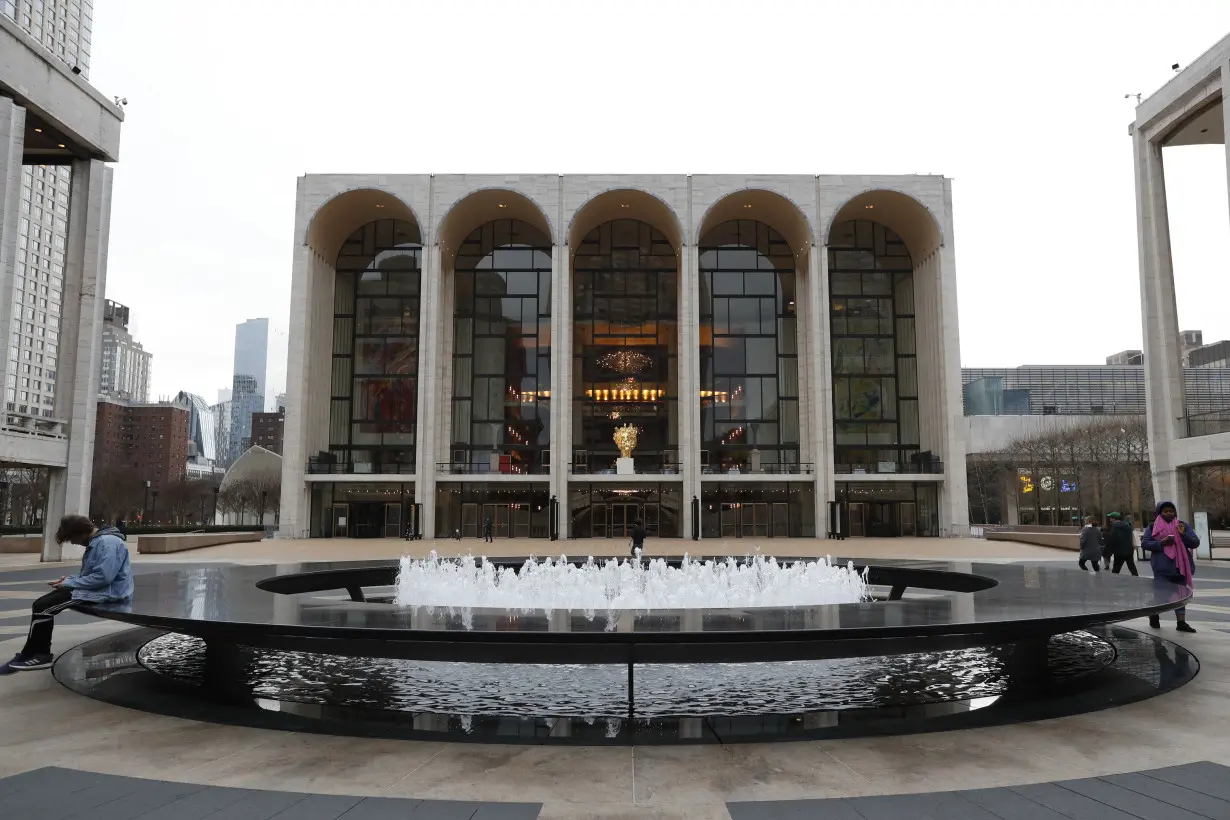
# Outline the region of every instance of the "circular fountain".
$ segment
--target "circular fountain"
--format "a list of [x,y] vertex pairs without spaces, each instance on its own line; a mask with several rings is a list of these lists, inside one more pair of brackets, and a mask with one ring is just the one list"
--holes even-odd
[[808,738],[953,728],[1087,711],[1164,692],[1195,675],[1196,660],[1180,648],[1113,624],[1181,606],[1191,590],[1148,580],[1038,566],[882,562],[866,566],[824,559],[657,559],[650,561],[430,559],[385,563],[331,564],[297,567],[211,567],[141,576],[130,606],[92,608],[94,614],[140,627],[80,646],[57,662],[56,677],[75,691],[115,703],[214,721],[350,734],[526,742],[684,742]]

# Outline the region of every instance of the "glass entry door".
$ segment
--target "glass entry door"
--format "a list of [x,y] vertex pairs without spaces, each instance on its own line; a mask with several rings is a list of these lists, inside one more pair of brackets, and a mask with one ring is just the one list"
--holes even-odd
[[865,504],[860,502],[853,502],[848,505],[849,522],[848,520],[850,537],[866,537],[866,521]]
[[386,503],[384,509],[384,516],[383,537],[388,538],[397,538],[402,537],[402,507],[401,503]]
[[916,512],[916,507],[914,502],[902,502],[900,505],[900,530],[902,536],[911,537],[917,535]]
[[742,503],[738,505],[738,515],[740,522],[740,537],[767,537],[769,528],[769,511],[767,503],[757,502],[759,503]]
[[776,502],[771,505],[771,537],[789,537],[789,504],[782,502]]
[[344,538],[348,537],[349,529],[349,504],[336,504],[331,507],[330,520],[332,524],[332,536]]

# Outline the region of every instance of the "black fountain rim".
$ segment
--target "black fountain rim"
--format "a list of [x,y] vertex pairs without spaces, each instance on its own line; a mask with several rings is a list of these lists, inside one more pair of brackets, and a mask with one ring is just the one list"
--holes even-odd
[[[622,663],[741,662],[849,657],[956,649],[1043,640],[1057,634],[1164,612],[1184,605],[1191,597],[1191,589],[1154,580],[1046,566],[883,560],[867,565],[873,577],[908,587],[952,591],[963,586],[974,591],[885,602],[769,608],[627,611],[616,622],[604,621],[603,614],[555,610],[520,613],[488,609],[453,611],[275,594],[270,587],[313,592],[377,585],[397,568],[392,562],[376,561],[307,566],[307,570],[255,565],[214,566],[141,576],[131,602],[87,607],[99,617],[227,643],[355,656],[504,663]],[[500,559],[511,566],[527,558]]]

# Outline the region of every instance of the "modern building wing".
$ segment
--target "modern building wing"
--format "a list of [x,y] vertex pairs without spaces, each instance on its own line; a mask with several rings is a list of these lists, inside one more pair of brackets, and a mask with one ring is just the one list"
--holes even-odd
[[1166,191],[1164,150],[1180,150],[1189,145],[1223,145],[1230,161],[1230,103],[1230,36],[1226,37],[1182,70],[1165,85],[1140,103],[1129,132],[1133,141],[1144,345],[1144,368],[1146,377],[1150,459],[1156,497],[1174,500],[1183,514],[1189,513],[1188,468],[1195,465],[1230,461],[1230,403],[1207,412],[1192,406],[1187,394],[1182,363],[1198,340],[1181,337],[1177,307]]
[[395,536],[410,528],[430,535],[475,535],[488,519],[499,536],[623,537],[637,519],[658,537],[823,536],[830,528],[830,502],[842,505],[841,529],[854,535],[939,534],[967,524],[950,182],[931,176],[728,176],[383,175],[302,177],[298,185],[281,513],[283,535]]

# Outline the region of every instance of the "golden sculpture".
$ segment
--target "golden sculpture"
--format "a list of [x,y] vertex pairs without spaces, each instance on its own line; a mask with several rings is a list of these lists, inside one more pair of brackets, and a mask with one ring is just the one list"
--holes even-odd
[[631,458],[633,450],[637,444],[638,436],[637,428],[631,424],[626,424],[616,428],[613,437],[616,444],[620,451],[623,458]]

